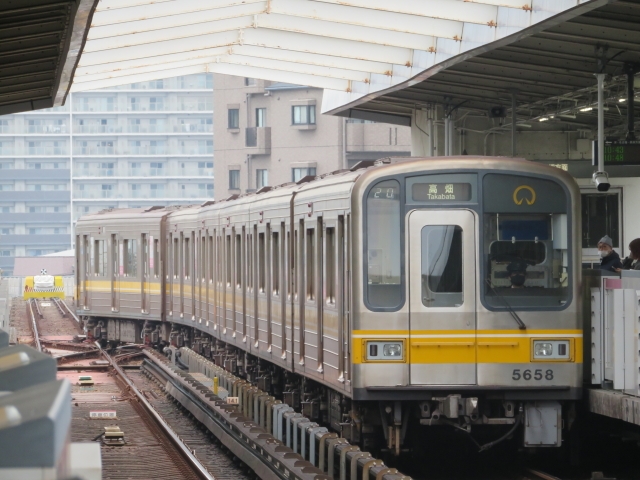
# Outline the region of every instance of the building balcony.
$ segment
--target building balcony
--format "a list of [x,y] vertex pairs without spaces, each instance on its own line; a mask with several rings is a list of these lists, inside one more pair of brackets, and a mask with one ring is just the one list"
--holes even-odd
[[186,102],[184,103],[180,103],[178,109],[181,111],[213,111],[213,102]]
[[135,155],[166,155],[169,153],[167,146],[141,146],[139,147],[133,146],[129,148],[128,154]]
[[69,151],[65,148],[59,147],[28,147],[25,152],[29,155],[67,155]]
[[73,130],[73,134],[89,134],[112,133],[122,133],[122,128],[116,125],[74,125]]
[[253,149],[249,153],[253,155],[269,155],[271,152],[271,127],[249,127],[245,129],[245,147]]
[[213,125],[211,124],[208,125],[204,124],[184,124],[180,125],[173,125],[173,131],[177,133],[213,133]]
[[205,147],[207,146],[186,147],[186,146],[179,149],[179,154],[186,155],[202,155],[209,154],[213,155],[214,151],[213,146]]
[[74,199],[113,199],[118,197],[116,190],[78,190],[74,192]]
[[53,247],[64,246],[70,246],[71,239],[69,233],[64,234],[25,234],[3,235],[2,238],[2,242],[3,246],[32,246],[36,245],[41,246],[49,246]]
[[0,201],[5,202],[41,201],[56,202],[69,202],[70,198],[70,192],[67,190],[51,190],[47,191],[0,191]]
[[116,105],[113,103],[89,104],[75,103],[73,110],[75,112],[112,112],[117,111]]
[[30,224],[41,223],[56,225],[54,224],[61,224],[64,226],[68,225],[70,221],[70,213],[33,213],[27,212],[25,213],[18,213],[4,214],[0,213],[0,224],[22,224],[26,223]]
[[20,169],[2,170],[2,174],[0,176],[3,180],[69,180],[70,170],[66,168],[61,169]]
[[74,155],[112,155],[116,154],[116,149],[113,147],[80,147],[76,146],[74,149]]
[[129,104],[127,107],[127,111],[134,112],[159,111],[158,112],[166,111],[169,109],[165,107],[165,103],[160,103],[156,104],[148,104],[144,105],[140,104]]

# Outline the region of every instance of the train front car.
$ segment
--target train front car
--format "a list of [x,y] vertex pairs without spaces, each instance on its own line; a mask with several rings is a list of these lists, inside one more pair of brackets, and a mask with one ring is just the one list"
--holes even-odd
[[[407,442],[407,426],[419,423],[425,428],[441,425],[463,428],[474,437],[505,438],[513,429],[526,447],[561,447],[564,430],[571,427],[575,402],[581,398],[582,372],[582,338],[579,283],[579,189],[570,175],[558,169],[522,160],[481,157],[466,157],[412,161],[396,161],[381,168],[370,169],[357,180],[353,195],[354,226],[352,344],[354,410],[360,413],[361,431],[377,431],[373,424],[380,422],[388,448],[398,453]],[[379,408],[366,408],[376,401]]]

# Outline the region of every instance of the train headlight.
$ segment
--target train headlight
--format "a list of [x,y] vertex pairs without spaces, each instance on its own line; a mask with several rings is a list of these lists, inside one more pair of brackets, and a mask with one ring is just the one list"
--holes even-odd
[[533,340],[533,360],[544,361],[570,361],[572,358],[572,340],[555,340],[545,339],[543,340]]
[[536,357],[545,357],[553,355],[553,344],[546,342],[535,342],[534,353]]
[[374,341],[363,341],[366,354],[366,361],[387,361],[404,362],[404,341],[393,341],[378,340]]
[[388,343],[384,344],[383,351],[383,357],[402,357],[402,343]]

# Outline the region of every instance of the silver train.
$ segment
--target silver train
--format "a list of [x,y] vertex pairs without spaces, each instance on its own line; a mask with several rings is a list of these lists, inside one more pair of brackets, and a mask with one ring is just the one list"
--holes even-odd
[[186,345],[298,408],[310,419],[325,423],[353,442],[397,452],[409,442],[407,432],[442,425],[501,438],[513,430],[527,447],[559,447],[572,423],[575,401],[581,398],[583,346],[580,289],[580,245],[579,188],[565,171],[522,160],[467,156],[424,159],[391,158],[243,195],[195,206],[108,210],[80,218],[76,228],[78,314],[84,317],[89,334],[106,341],[144,342],[158,347]]

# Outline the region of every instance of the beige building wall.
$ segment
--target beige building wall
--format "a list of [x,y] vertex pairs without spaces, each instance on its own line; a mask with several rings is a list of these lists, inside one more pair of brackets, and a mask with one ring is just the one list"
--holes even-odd
[[[320,175],[344,168],[349,168],[360,161],[381,158],[391,155],[410,155],[410,128],[323,115],[319,114],[322,101],[322,89],[216,74],[214,78],[214,193],[216,201],[233,195],[255,191],[258,186],[258,170],[267,171],[267,185],[271,186],[291,182],[294,178],[294,169],[315,169],[315,174]],[[294,106],[309,113],[315,109],[315,123],[295,124],[293,120]],[[237,188],[230,188],[230,170],[239,172]],[[229,110],[238,110],[237,129],[230,121]],[[298,176],[309,170],[298,170]],[[258,126],[261,117],[264,125]],[[265,109],[259,114],[256,109]]]

